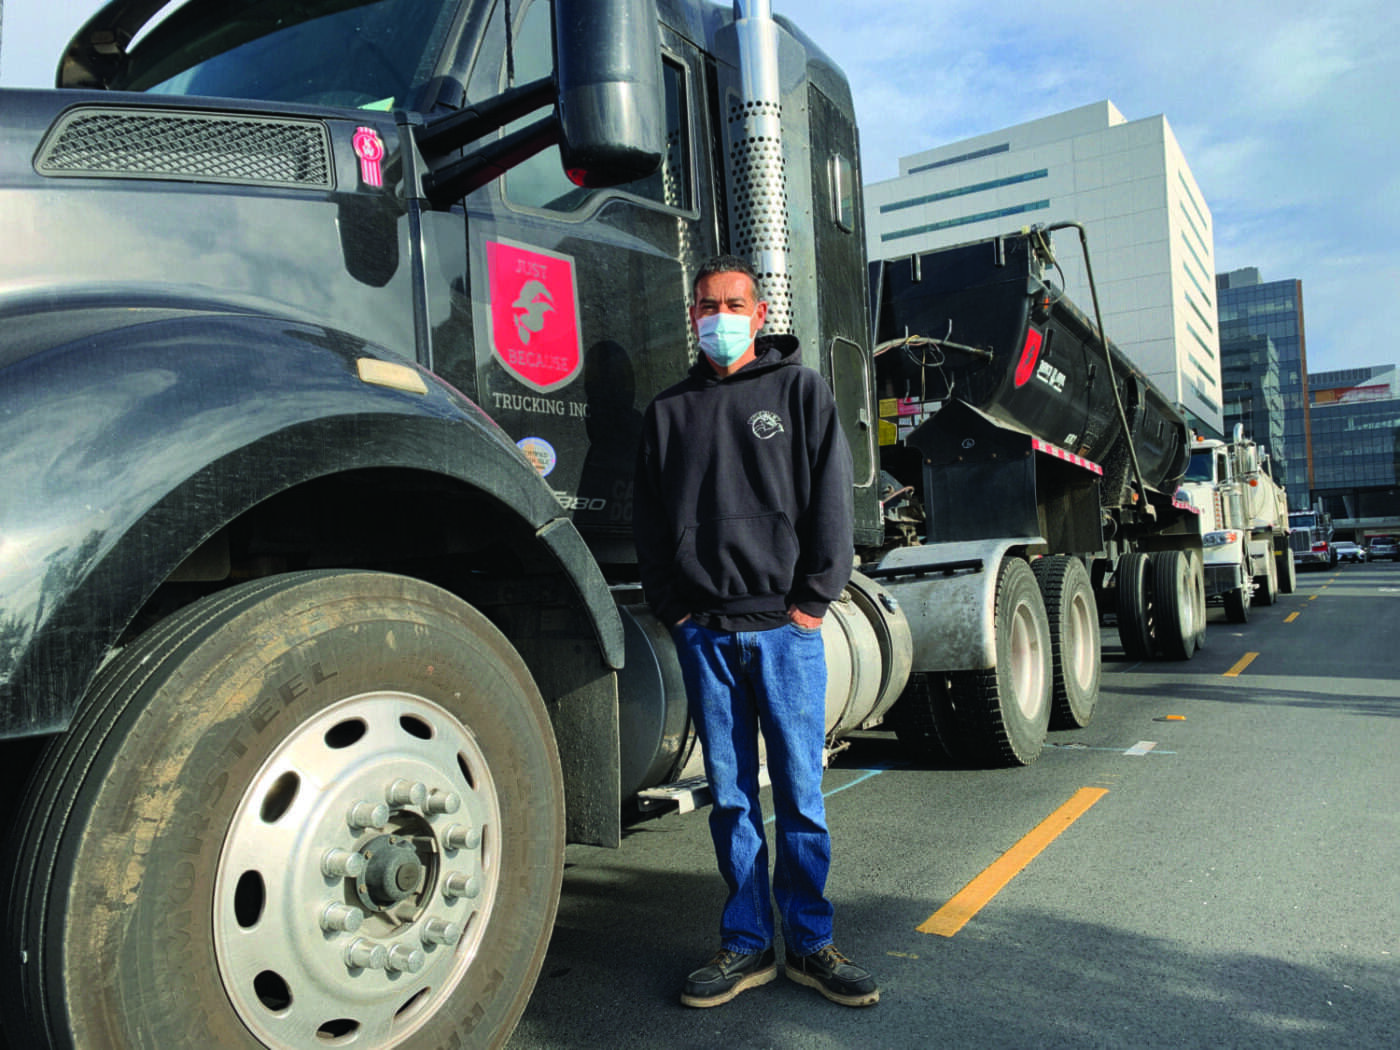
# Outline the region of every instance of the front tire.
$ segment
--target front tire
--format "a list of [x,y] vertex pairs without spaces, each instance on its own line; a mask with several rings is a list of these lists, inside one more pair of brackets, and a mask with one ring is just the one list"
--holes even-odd
[[76,724],[50,749],[31,787],[31,813],[20,834],[4,961],[7,1019],[23,1016],[33,1028],[17,1045],[112,1050],[135,1046],[307,1049],[332,1045],[414,1048],[501,1046],[520,1017],[543,960],[563,874],[563,793],[558,756],[544,703],[518,654],[486,619],[451,595],[415,580],[374,573],[303,573],[244,585],[194,604],[150,631],[103,669]]

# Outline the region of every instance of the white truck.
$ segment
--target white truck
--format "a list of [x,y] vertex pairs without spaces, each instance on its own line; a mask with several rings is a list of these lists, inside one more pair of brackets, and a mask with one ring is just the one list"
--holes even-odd
[[1291,593],[1297,584],[1293,556],[1288,544],[1288,515],[1285,489],[1270,475],[1268,451],[1244,436],[1242,425],[1237,425],[1230,442],[1196,436],[1187,473],[1181,487],[1182,494],[1202,515],[1207,603],[1223,605],[1229,621],[1246,623],[1251,604],[1272,605],[1279,593]]

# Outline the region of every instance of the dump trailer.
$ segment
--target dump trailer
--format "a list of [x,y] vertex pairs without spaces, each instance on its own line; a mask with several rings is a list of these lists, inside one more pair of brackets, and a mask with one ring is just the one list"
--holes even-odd
[[1208,604],[1223,606],[1229,622],[1246,623],[1251,605],[1272,606],[1280,593],[1292,593],[1296,585],[1294,558],[1290,545],[1286,491],[1272,479],[1267,451],[1245,436],[1239,424],[1229,442],[1197,436],[1192,447],[1191,463],[1181,488],[1186,499],[1200,512],[1205,548],[1206,593]]
[[[935,643],[916,646],[917,705],[908,697],[895,712],[903,734],[938,742],[953,752],[994,744],[1027,759],[1039,750],[1046,723],[1033,683],[1041,647],[1053,652],[1053,721],[1062,726],[1084,726],[1093,712],[1100,678],[1099,613],[1115,616],[1123,649],[1130,657],[1188,659],[1204,641],[1205,619],[1199,514],[1175,495],[1189,458],[1188,429],[1182,416],[1048,277],[1054,268],[1052,229],[1037,229],[871,265],[882,473],[886,479],[887,513],[909,517],[907,546],[891,551],[871,575],[886,582],[900,578],[908,558],[938,565],[912,618],[939,615]],[[1007,647],[988,660],[993,643]]]

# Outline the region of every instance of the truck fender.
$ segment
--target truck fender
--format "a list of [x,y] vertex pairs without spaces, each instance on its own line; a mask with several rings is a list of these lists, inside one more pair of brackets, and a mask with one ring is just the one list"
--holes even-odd
[[8,492],[25,494],[0,504],[0,736],[26,736],[63,730],[101,660],[159,585],[220,529],[259,503],[315,479],[364,470],[414,471],[479,491],[535,536],[575,591],[591,622],[602,663],[614,669],[623,661],[622,623],[601,572],[547,485],[525,457],[482,410],[428,372],[379,347],[326,328],[262,316],[131,310],[139,319],[0,361],[0,476]]
[[1024,536],[899,548],[891,551],[867,575],[887,589],[903,609],[913,639],[913,673],[989,669],[997,666],[995,610],[998,568],[1004,558],[1046,542],[1040,536]]

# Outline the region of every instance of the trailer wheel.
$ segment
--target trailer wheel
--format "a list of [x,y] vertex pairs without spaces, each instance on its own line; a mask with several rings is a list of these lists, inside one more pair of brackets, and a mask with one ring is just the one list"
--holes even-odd
[[150,631],[105,667],[74,727],[53,745],[32,784],[30,816],[9,854],[16,867],[1,980],[12,996],[5,1017],[25,1016],[33,1029],[17,1045],[121,1050],[135,1046],[308,1049],[335,1046],[419,1048],[502,1046],[525,1006],[551,933],[563,869],[563,792],[558,755],[544,703],[518,654],[485,618],[449,594],[415,580],[370,573],[300,573],[240,586],[192,605]]
[[1296,570],[1292,550],[1285,547],[1282,551],[1275,551],[1280,594],[1293,594],[1296,589]]
[[1189,660],[1195,651],[1198,628],[1196,617],[1196,602],[1191,571],[1191,561],[1185,552],[1177,550],[1155,552],[1151,557],[1154,573],[1155,619],[1155,650],[1164,659]]
[[1153,653],[1153,581],[1148,554],[1133,551],[1119,557],[1115,574],[1117,595],[1117,625],[1121,644],[1125,654],[1131,660],[1149,660]]
[[1266,572],[1255,577],[1256,591],[1255,602],[1262,606],[1271,606],[1275,603],[1278,592],[1277,566],[1271,550],[1270,555],[1266,560]]
[[1050,633],[1053,663],[1053,687],[1050,726],[1059,729],[1081,728],[1089,724],[1098,698],[1101,674],[1101,640],[1094,595],[1087,569],[1079,559],[1071,556],[1047,556],[1031,564],[1046,607]]
[[1196,627],[1193,641],[1195,650],[1200,651],[1206,647],[1207,625],[1207,602],[1205,590],[1203,556],[1201,552],[1192,550],[1188,555],[1195,623]]
[[915,757],[924,760],[946,757],[960,762],[968,758],[969,747],[952,703],[947,676],[939,673],[916,673],[910,675],[904,692],[889,712],[888,721],[901,745]]
[[1049,723],[1052,678],[1051,645],[1048,619],[1035,577],[1027,563],[1018,557],[1006,557],[999,568],[994,613],[997,666],[991,669],[949,673],[949,694],[959,722],[973,747],[991,764],[1004,766],[1031,764],[1042,751]]

